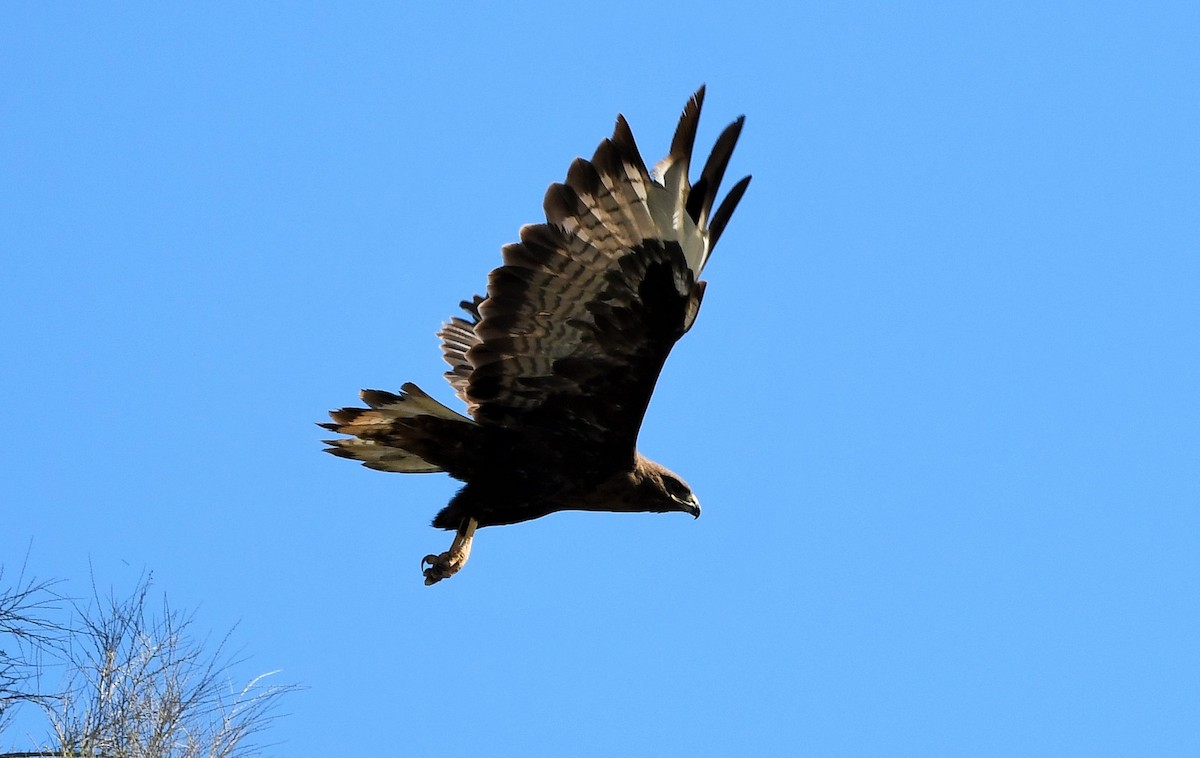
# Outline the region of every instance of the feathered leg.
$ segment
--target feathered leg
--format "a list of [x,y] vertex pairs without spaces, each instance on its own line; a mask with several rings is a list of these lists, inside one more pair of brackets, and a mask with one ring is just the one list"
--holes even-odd
[[[470,554],[473,538],[478,522],[475,518],[467,517],[461,524],[449,550],[439,555],[429,554],[422,559],[422,564],[426,586],[434,584],[455,574],[465,566]],[[429,568],[423,568],[428,564]]]

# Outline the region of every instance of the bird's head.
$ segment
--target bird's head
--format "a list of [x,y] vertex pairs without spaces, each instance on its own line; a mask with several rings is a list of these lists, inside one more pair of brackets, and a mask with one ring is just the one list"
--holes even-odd
[[688,513],[698,518],[701,511],[699,501],[686,482],[680,477],[664,467],[652,461],[642,458],[639,462],[638,468],[641,475],[641,487],[642,493],[652,507],[646,509],[658,512],[678,511]]

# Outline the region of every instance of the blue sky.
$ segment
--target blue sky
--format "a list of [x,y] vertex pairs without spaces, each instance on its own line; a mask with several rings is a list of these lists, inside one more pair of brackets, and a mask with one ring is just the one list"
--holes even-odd
[[[88,572],[120,591],[151,570],[157,587],[217,634],[236,623],[245,679],[270,668],[303,685],[268,736],[280,755],[833,755],[1169,755],[1200,751],[1200,222],[1200,11],[1194,3],[933,3],[745,4],[613,2],[587,10],[547,3],[91,5],[8,4],[0,13],[0,410],[10,426],[0,466],[0,560],[88,592]],[[748,118],[730,175],[756,178],[710,264],[704,313],[668,362],[641,435],[641,449],[686,477],[704,504],[704,516],[568,514],[481,532],[469,567],[450,581],[426,589],[417,562],[449,541],[427,523],[456,488],[446,477],[382,475],[320,453],[318,421],[366,387],[393,389],[410,380],[450,402],[434,331],[484,280],[521,224],[540,220],[541,195],[625,113],[649,162],[663,155],[684,100],[703,81],[709,88],[699,141],[705,148],[738,113]]]

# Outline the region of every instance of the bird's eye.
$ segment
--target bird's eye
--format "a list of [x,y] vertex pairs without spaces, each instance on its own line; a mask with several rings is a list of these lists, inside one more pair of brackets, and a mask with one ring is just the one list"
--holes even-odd
[[663,479],[665,488],[670,496],[674,499],[681,501],[687,501],[690,495],[690,491],[688,487],[678,480],[672,477],[668,476]]

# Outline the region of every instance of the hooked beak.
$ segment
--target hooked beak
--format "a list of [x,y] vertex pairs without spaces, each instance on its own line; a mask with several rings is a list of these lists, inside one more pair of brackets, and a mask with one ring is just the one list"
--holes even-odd
[[690,502],[682,504],[684,511],[690,514],[695,518],[699,518],[701,512],[701,508],[698,500],[692,495]]

